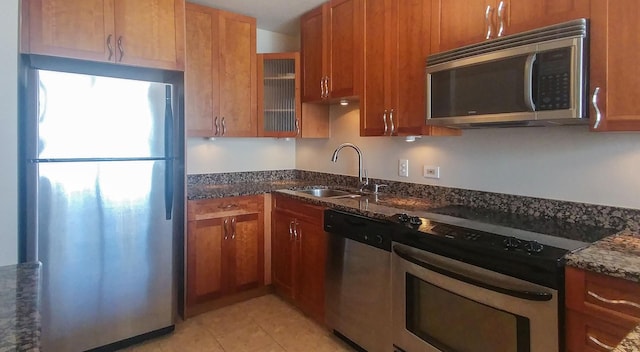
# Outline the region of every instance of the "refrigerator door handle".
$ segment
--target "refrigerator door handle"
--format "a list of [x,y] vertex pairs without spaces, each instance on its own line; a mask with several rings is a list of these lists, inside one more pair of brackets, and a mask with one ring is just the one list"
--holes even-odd
[[173,185],[173,124],[172,101],[172,90],[170,85],[166,85],[166,92],[165,117],[165,153],[166,157],[165,180],[165,203],[166,219],[169,220],[172,218],[172,210],[174,194]]

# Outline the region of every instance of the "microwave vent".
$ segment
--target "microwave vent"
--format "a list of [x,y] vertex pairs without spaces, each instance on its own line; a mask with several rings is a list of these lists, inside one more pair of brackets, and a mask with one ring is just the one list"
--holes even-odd
[[442,63],[465,58],[496,51],[525,45],[562,39],[579,37],[586,38],[588,33],[588,19],[580,19],[572,21],[533,30],[491,40],[428,56],[427,61],[427,67],[437,65]]

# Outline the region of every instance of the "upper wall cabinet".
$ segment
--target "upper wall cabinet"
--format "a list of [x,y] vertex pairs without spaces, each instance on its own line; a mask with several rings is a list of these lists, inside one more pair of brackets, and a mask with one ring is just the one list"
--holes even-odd
[[333,0],[303,15],[301,19],[301,52],[303,83],[302,102],[314,102],[358,96],[362,91],[363,74],[362,69],[364,57],[363,43],[364,39],[363,24],[363,0]]
[[365,60],[365,87],[360,103],[360,112],[361,116],[360,131],[361,136],[424,135],[459,135],[459,130],[455,130],[425,125],[425,92],[424,75],[425,59],[430,50],[429,39],[431,12],[429,1],[419,0],[365,0],[365,50],[367,54]]
[[257,104],[256,19],[189,3],[186,6],[186,29],[187,35],[186,50],[185,99],[185,115],[188,137],[257,137]]
[[591,105],[590,114],[592,131],[640,131],[640,106],[637,102],[640,91],[640,67],[638,63],[640,59],[640,53],[637,49],[640,45],[640,3],[636,0],[595,0],[591,2],[592,8],[590,36],[590,71]]
[[137,66],[174,70],[184,70],[184,0],[24,0],[22,6],[22,31],[21,50],[25,53],[48,55]]
[[589,17],[590,9],[589,0],[542,0],[538,1],[524,0],[432,0],[432,29],[431,33],[432,47],[432,52],[446,51],[470,44],[507,35],[567,21],[578,18]]

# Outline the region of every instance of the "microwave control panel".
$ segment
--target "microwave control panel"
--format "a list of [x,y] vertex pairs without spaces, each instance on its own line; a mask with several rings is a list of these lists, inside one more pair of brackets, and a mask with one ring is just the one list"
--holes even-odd
[[538,53],[536,62],[537,70],[538,93],[537,106],[536,110],[558,110],[571,108],[571,100],[570,102],[571,90],[571,48],[564,48]]

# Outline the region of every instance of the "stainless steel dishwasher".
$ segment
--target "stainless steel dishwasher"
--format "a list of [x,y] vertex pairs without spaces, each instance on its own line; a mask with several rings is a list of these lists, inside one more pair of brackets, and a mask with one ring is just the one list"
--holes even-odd
[[393,350],[391,329],[391,227],[386,223],[357,215],[331,210],[325,210],[324,230],[329,233],[326,271],[325,296],[325,305],[326,323],[334,333],[357,349],[372,352]]

